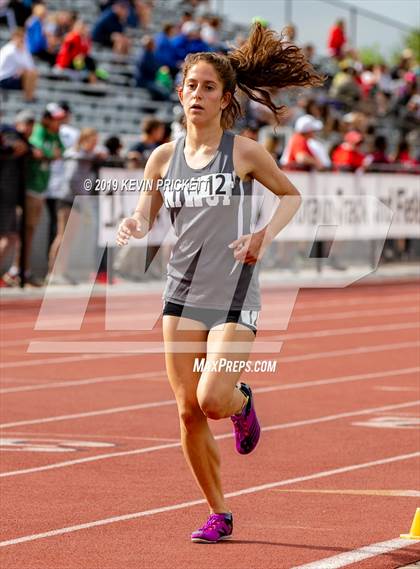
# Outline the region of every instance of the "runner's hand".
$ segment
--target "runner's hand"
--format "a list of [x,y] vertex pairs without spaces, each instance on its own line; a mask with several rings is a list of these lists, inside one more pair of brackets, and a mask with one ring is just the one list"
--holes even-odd
[[133,218],[124,218],[120,224],[118,229],[116,241],[118,246],[122,247],[128,243],[130,236],[139,239],[145,236],[147,232],[143,224],[137,219],[132,217]]
[[260,231],[256,233],[244,235],[229,244],[228,248],[234,249],[233,253],[234,259],[243,263],[253,265],[263,257],[265,250],[269,244],[266,238],[265,240],[265,231]]

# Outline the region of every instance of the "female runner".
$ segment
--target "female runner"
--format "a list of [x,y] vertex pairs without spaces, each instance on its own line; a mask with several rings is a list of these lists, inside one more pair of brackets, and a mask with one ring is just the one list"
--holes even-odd
[[[225,55],[210,53],[191,54],[186,58],[179,95],[186,119],[186,135],[158,147],[151,155],[145,168],[144,179],[152,181],[152,191],[142,191],[133,217],[123,219],[119,227],[116,244],[124,246],[130,237],[141,238],[147,234],[162,204],[168,209],[178,239],[169,262],[163,312],[163,331],[167,372],[177,402],[183,452],[210,509],[210,515],[206,523],[191,535],[192,542],[214,542],[231,537],[233,525],[232,513],[224,498],[221,482],[219,450],[206,420],[230,417],[234,426],[237,452],[249,454],[258,443],[260,431],[250,387],[240,381],[243,365],[248,359],[256,332],[256,322],[260,306],[257,270],[259,261],[268,245],[295,214],[300,204],[300,194],[281,171],[269,153],[257,142],[228,132],[240,114],[240,107],[235,96],[236,88],[240,89],[250,98],[265,105],[278,115],[282,108],[275,105],[267,89],[294,86],[312,86],[321,84],[322,80],[307,61],[299,47],[283,42],[279,36],[257,23],[244,46]],[[254,178],[282,200],[271,220],[261,231],[253,232],[252,192]],[[206,367],[201,372],[194,364],[196,358],[206,358]]]

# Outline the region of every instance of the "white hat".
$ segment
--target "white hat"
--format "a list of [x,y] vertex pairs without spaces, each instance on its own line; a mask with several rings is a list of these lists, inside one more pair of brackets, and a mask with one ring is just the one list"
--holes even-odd
[[191,34],[192,33],[199,33],[200,31],[200,26],[197,22],[191,21],[187,21],[182,25],[181,30],[182,34],[187,35]]
[[322,130],[323,126],[322,121],[315,119],[311,114],[307,114],[300,117],[296,120],[295,127],[295,131],[299,133],[306,133],[318,131]]
[[65,117],[66,116],[66,112],[61,106],[54,102],[51,102],[46,105],[45,111],[53,118],[57,119],[61,119]]

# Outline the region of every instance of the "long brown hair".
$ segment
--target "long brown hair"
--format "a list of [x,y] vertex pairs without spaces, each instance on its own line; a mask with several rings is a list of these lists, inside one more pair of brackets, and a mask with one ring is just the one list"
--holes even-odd
[[232,96],[230,103],[222,112],[221,125],[223,129],[231,128],[241,113],[241,107],[235,95],[236,88],[242,90],[249,98],[266,106],[273,112],[278,123],[286,107],[282,105],[276,105],[272,99],[269,88],[277,89],[287,87],[309,87],[322,85],[323,79],[307,60],[302,49],[293,44],[284,42],[281,37],[272,30],[263,28],[259,22],[253,28],[247,40],[241,47],[234,50],[225,55],[212,52],[202,52],[188,55],[185,60],[183,71],[183,83],[191,67],[201,61],[205,61],[213,66],[223,84],[223,93],[230,92]]

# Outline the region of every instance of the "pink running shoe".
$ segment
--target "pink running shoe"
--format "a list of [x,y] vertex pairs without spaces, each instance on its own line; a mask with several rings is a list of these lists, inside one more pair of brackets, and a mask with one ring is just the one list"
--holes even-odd
[[223,513],[219,514],[215,513],[210,515],[204,526],[195,531],[191,535],[191,541],[201,543],[216,543],[222,540],[230,539],[233,529],[233,518],[231,513]]
[[237,415],[232,415],[231,419],[234,425],[236,448],[237,452],[241,454],[248,454],[254,450],[259,440],[261,430],[255,410],[251,388],[246,383],[241,383],[239,388],[244,395],[248,396],[248,401],[241,414]]

